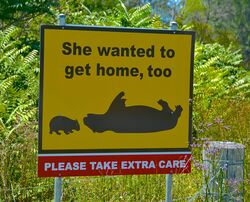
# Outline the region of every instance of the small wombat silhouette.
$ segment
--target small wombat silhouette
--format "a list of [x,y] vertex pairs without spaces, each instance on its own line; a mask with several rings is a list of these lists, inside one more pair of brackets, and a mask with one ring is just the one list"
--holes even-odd
[[175,111],[171,110],[167,102],[163,100],[159,100],[158,103],[162,108],[162,111],[151,107],[141,105],[135,106],[130,106],[126,107],[125,104],[126,99],[121,99],[125,94],[124,92],[120,92],[114,99],[111,104],[109,108],[105,114],[88,114],[83,120],[84,124],[95,132],[113,131],[117,133],[141,133],[154,132],[168,130],[173,129],[177,125],[178,119],[181,115],[183,108],[179,105],[175,106]]
[[73,133],[73,130],[79,131],[80,129],[80,128],[79,124],[77,120],[73,120],[67,117],[63,116],[54,116],[50,121],[50,133],[51,135],[54,131],[58,135],[62,134],[58,131],[62,131],[66,134]]

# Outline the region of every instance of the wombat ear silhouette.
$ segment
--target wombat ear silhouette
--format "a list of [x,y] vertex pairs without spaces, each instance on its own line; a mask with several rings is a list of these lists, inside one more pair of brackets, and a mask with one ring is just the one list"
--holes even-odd
[[84,117],[83,121],[86,126],[90,128],[94,132],[98,132],[100,133],[108,130],[113,131],[117,133],[142,133],[163,131],[172,129],[176,127],[177,123],[182,111],[182,108],[179,104],[174,111],[170,108],[167,102],[162,99],[157,102],[162,107],[162,111],[148,106],[139,105],[126,107],[125,104],[126,99],[121,99],[125,94],[124,92],[120,92],[114,99],[111,103],[107,111],[103,114],[87,114],[87,117]]
[[74,133],[73,132],[73,130],[79,131],[80,130],[80,126],[77,120],[73,120],[67,117],[63,116],[54,116],[50,121],[50,134],[52,134],[54,132],[58,135],[62,134],[58,131],[62,131],[66,134]]

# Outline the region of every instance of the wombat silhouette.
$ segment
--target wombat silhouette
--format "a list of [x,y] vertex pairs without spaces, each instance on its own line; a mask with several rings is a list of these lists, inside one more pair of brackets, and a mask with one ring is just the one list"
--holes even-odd
[[95,132],[101,133],[105,131],[113,131],[117,133],[141,133],[154,132],[168,130],[175,128],[177,124],[178,120],[181,115],[183,108],[179,105],[175,106],[175,111],[171,110],[167,102],[163,100],[159,100],[158,104],[163,108],[160,110],[147,106],[140,105],[136,106],[130,106],[126,107],[125,104],[126,99],[121,99],[125,94],[124,92],[120,92],[114,99],[106,113],[102,114],[87,114],[87,117],[84,117],[83,120],[84,124]]
[[52,134],[54,132],[58,135],[62,134],[58,131],[62,131],[66,134],[74,133],[73,132],[73,130],[79,131],[80,129],[80,128],[79,124],[77,120],[73,120],[67,117],[63,116],[54,116],[50,121],[50,134]]

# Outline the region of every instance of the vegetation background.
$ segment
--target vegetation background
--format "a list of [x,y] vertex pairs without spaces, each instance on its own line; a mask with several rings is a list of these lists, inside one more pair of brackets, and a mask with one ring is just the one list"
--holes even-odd
[[[227,141],[237,142],[245,145],[245,182],[235,182],[235,193],[244,188],[244,201],[250,201],[250,78],[249,70],[250,52],[250,5],[248,0],[147,0],[106,1],[98,0],[43,0],[39,1],[33,0],[1,0],[0,7],[0,201],[53,201],[53,178],[37,178],[37,154],[39,74],[39,29],[41,24],[56,24],[58,14],[63,13],[67,16],[66,23],[92,25],[154,28],[159,29],[168,29],[169,21],[174,20],[178,22],[180,30],[196,30],[196,43],[194,69],[193,131],[194,142],[193,147],[193,170],[191,174],[185,175],[174,175],[173,201],[218,201],[202,189],[204,184],[202,160],[201,151],[208,140]],[[165,175],[143,175],[141,176],[90,177],[63,178],[63,201],[163,201],[165,197]],[[220,190],[221,194],[227,191],[227,182],[221,182]]]

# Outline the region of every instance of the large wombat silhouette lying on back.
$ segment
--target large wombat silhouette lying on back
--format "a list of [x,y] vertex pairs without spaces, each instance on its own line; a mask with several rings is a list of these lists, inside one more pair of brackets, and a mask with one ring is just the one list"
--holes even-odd
[[125,101],[127,100],[121,98],[124,96],[124,92],[120,92],[115,98],[112,102],[109,108],[105,114],[88,114],[83,120],[84,124],[95,132],[113,131],[119,133],[139,133],[154,132],[168,130],[173,129],[177,125],[178,119],[181,116],[182,108],[179,104],[174,111],[172,111],[169,107],[167,102],[159,99],[158,104],[162,106],[162,111],[151,107],[139,105],[140,106],[131,106],[125,107]]

